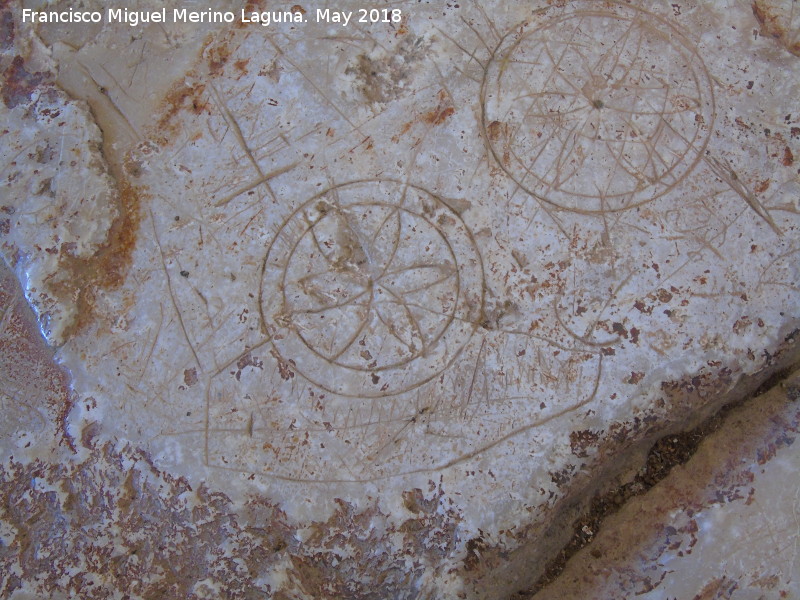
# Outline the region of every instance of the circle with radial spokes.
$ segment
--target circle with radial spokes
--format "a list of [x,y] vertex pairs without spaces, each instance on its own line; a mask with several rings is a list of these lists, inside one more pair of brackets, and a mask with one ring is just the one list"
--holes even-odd
[[472,334],[482,312],[484,283],[481,259],[470,232],[458,214],[442,200],[420,188],[394,181],[365,181],[336,186],[305,203],[283,224],[268,252],[264,266],[261,301],[264,318],[274,326],[273,345],[280,359],[323,389],[339,394],[363,397],[389,396],[407,391],[433,379],[451,365]]
[[569,3],[570,12],[560,13],[530,31],[508,35],[492,56],[482,88],[483,128],[493,156],[511,178],[534,197],[572,211],[590,213],[625,210],[660,197],[679,183],[698,163],[707,144],[715,113],[710,77],[696,50],[674,27],[661,18],[635,7],[586,1]]

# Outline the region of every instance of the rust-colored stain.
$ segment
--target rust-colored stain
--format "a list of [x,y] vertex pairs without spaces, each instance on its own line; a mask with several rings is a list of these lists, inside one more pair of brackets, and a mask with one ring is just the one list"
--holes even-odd
[[67,336],[81,330],[91,322],[94,316],[94,304],[97,291],[102,289],[111,290],[118,289],[124,281],[132,260],[132,252],[136,245],[141,217],[140,197],[136,189],[124,180],[119,180],[117,185],[118,189],[116,201],[118,214],[110,227],[106,243],[91,257],[87,259],[75,257],[68,252],[62,252],[59,261],[60,266],[67,276],[54,286],[54,291],[60,295],[77,297],[78,318],[66,331]]
[[792,166],[794,162],[794,157],[792,152],[788,146],[784,148],[783,158],[781,162],[785,166]]
[[752,5],[752,11],[761,28],[762,35],[773,37],[780,42],[785,49],[796,56],[800,56],[800,41],[794,41],[795,33],[792,29],[787,30],[786,24],[782,22],[781,16],[775,14],[766,1],[762,0],[756,0]]
[[455,109],[452,105],[452,102],[447,93],[443,90],[441,90],[438,95],[438,103],[436,108],[426,113],[422,117],[422,121],[431,125],[440,125],[448,118],[455,113]]
[[38,86],[50,80],[50,74],[46,72],[30,72],[26,70],[23,58],[17,54],[5,71],[2,78],[3,81],[2,92],[3,101],[7,108],[12,109],[20,104],[30,101],[31,97],[31,92]]
[[770,186],[771,180],[767,179],[757,183],[754,188],[755,193],[762,193],[766,191]]
[[703,588],[692,600],[712,600],[716,598],[729,597],[738,588],[738,583],[724,576],[709,581]]
[[638,372],[632,371],[629,377],[624,380],[624,383],[629,384],[637,384],[644,378],[645,374],[644,372]]
[[507,126],[499,121],[493,121],[488,125],[487,130],[488,136],[491,141],[498,141],[502,135],[507,134]]
[[444,108],[438,108],[429,112],[424,115],[423,120],[427,123],[433,125],[440,125],[456,111],[452,106]]
[[661,287],[656,294],[657,299],[662,303],[668,303],[673,299],[673,294],[669,291]]
[[247,66],[250,60],[251,59],[240,59],[234,62],[234,67],[238,70],[243,74],[247,74]]
[[[75,255],[76,244],[64,243],[43,250],[53,255],[58,255],[59,267],[58,277],[54,277],[48,281],[49,292],[58,297],[77,300],[78,317],[65,330],[67,337],[91,321],[93,314],[94,296],[98,289],[116,289],[122,284],[131,262],[131,254],[136,242],[140,218],[139,197],[137,191],[125,180],[118,177],[116,196],[110,199],[118,213],[110,227],[106,241],[90,258],[82,258]],[[52,90],[55,94],[56,88],[50,85],[52,74],[48,72],[29,72],[25,67],[25,60],[17,55],[3,74],[2,96],[8,109],[29,101],[34,90]],[[0,219],[0,232],[6,230],[6,223]]]
[[413,120],[404,123],[401,127],[398,135],[392,138],[393,142],[398,143],[401,136],[409,132],[416,123],[423,123],[433,126],[440,125],[455,113],[455,109],[452,105],[452,102],[445,90],[440,90],[437,96],[437,106],[433,109],[424,113]]
[[227,41],[221,41],[221,42],[210,45],[205,49],[208,57],[208,63],[211,74],[215,75],[219,74],[230,59],[233,52],[233,50]]
[[771,35],[776,38],[780,37],[780,32],[779,27],[775,22],[775,16],[770,14],[767,9],[760,6],[758,2],[754,2],[752,5],[752,10],[755,17],[766,33]]
[[172,122],[174,118],[181,110],[186,109],[198,115],[207,110],[208,104],[204,96],[205,88],[205,84],[189,85],[182,83],[176,83],[164,98],[162,115],[158,122],[158,130],[163,131],[167,130],[171,132],[175,130],[175,124]]
[[595,445],[603,432],[595,432],[588,429],[580,431],[574,431],[570,433],[570,445],[572,454],[580,458],[584,458],[588,457],[587,449]]
[[467,571],[475,571],[480,567],[483,556],[489,547],[485,540],[481,536],[468,540],[466,545],[467,555],[464,560],[464,569]]

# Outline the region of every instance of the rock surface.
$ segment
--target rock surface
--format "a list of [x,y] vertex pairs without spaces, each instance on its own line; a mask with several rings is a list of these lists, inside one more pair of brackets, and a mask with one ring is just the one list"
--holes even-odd
[[579,553],[552,587],[532,597],[536,600],[563,598],[599,599],[722,598],[729,600],[794,598],[800,596],[800,570],[798,505],[800,494],[797,467],[800,462],[800,444],[796,444],[800,414],[800,376],[796,373],[777,388],[728,415],[722,427],[703,442],[698,452],[687,464],[672,473],[645,496],[630,503],[606,522],[589,547]]
[[[319,21],[317,6],[297,5],[306,23],[32,25],[21,21],[21,3],[2,4],[2,252],[21,282],[66,382],[32,329],[3,330],[23,364],[34,364],[54,382],[53,390],[32,384],[24,371],[5,366],[3,400],[12,416],[2,429],[0,587],[7,596],[174,597],[373,598],[503,598],[532,585],[571,534],[570,524],[595,492],[637,467],[656,439],[695,425],[798,359],[800,156],[800,71],[791,3],[686,2],[654,5],[577,0],[523,5],[402,3],[382,22],[358,23],[360,3],[342,3],[356,16],[349,25]],[[25,314],[8,284],[7,319]]]

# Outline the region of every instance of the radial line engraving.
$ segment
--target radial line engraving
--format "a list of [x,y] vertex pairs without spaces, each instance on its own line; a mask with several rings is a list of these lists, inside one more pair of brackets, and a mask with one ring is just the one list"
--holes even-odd
[[457,213],[437,197],[421,189],[394,181],[365,181],[336,186],[305,203],[282,225],[265,258],[261,298],[262,318],[279,333],[272,340],[276,353],[293,363],[304,377],[330,392],[361,397],[381,397],[407,391],[425,383],[447,368],[470,338],[483,307],[483,277],[480,257],[471,234]]
[[[571,2],[575,10],[554,16],[527,31],[513,30],[501,42],[491,58],[482,87],[482,123],[491,154],[509,176],[523,189],[541,201],[576,212],[591,213],[629,209],[660,197],[677,185],[700,161],[713,125],[714,105],[711,82],[705,66],[690,42],[665,20],[634,7],[609,2],[602,10],[593,2]],[[487,135],[502,130],[503,135]]]

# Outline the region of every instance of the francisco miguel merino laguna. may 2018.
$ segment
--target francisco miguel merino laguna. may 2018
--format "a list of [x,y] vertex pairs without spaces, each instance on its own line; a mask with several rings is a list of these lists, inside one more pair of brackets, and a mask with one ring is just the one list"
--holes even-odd
[[[22,12],[22,21],[32,23],[98,23],[102,22],[115,23],[126,23],[133,27],[146,23],[232,23],[236,21],[236,13],[229,11],[217,11],[210,9],[199,11],[189,10],[185,8],[173,8],[170,13],[164,8],[152,11],[139,11],[126,8],[107,8],[104,13],[100,11],[83,11],[72,9],[58,11],[36,10],[25,8]],[[303,23],[308,20],[303,11],[248,11],[241,9],[238,21],[244,24],[257,23],[264,27],[274,23]],[[361,9],[358,21],[363,23],[376,22],[398,22],[403,18],[400,9]],[[354,16],[353,11],[340,11],[328,9],[317,9],[313,15],[315,22],[335,23],[346,26]]]

